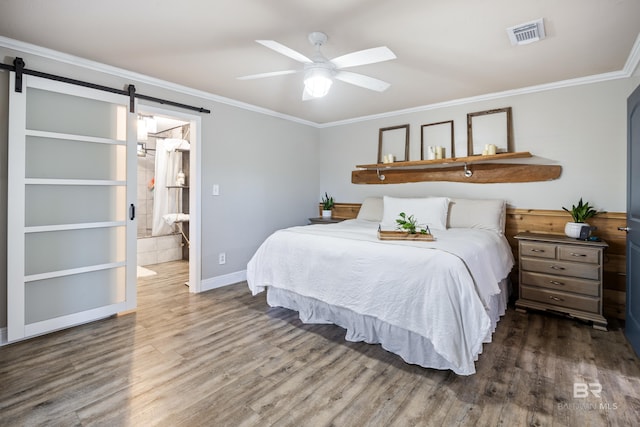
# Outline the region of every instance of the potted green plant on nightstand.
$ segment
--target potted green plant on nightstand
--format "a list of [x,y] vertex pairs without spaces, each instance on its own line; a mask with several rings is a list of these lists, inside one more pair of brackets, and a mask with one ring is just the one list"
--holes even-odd
[[332,214],[332,209],[335,203],[333,197],[329,196],[328,195],[326,191],[324,197],[323,196],[321,200],[322,206],[322,217],[325,218],[331,218]]
[[599,213],[588,202],[584,203],[581,197],[577,205],[572,205],[571,209],[564,208],[562,209],[571,214],[573,222],[568,222],[565,226],[565,234],[569,237],[576,238],[580,238],[580,232],[583,226],[587,225],[586,220],[595,216]]

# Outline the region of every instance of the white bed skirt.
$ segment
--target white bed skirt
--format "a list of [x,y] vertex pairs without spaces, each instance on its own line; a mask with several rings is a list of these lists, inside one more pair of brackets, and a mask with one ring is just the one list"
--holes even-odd
[[[469,375],[475,373],[475,369],[469,372],[460,370],[435,351],[430,340],[418,334],[384,322],[372,316],[360,315],[348,309],[330,305],[321,301],[278,288],[267,287],[267,303],[272,307],[282,307],[298,311],[300,320],[304,323],[315,324],[335,324],[347,330],[345,340],[355,342],[363,341],[372,344],[380,344],[385,349],[400,356],[407,363],[419,365],[423,367],[446,370],[450,369],[460,375]],[[492,335],[500,318],[505,312],[510,291],[510,281],[506,277],[500,284],[501,292],[491,297],[488,309],[488,313],[491,319],[491,330],[482,342],[487,343],[491,342]],[[473,360],[477,360],[478,355],[483,351],[481,347],[477,354],[472,355]]]

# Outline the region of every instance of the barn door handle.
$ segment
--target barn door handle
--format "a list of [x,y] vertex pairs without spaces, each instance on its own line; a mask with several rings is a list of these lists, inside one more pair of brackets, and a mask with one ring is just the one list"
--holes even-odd
[[132,204],[130,206],[130,220],[134,220],[135,216],[135,206],[136,205]]

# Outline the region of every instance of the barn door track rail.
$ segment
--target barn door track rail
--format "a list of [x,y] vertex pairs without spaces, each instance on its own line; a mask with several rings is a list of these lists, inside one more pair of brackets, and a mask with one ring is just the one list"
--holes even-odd
[[126,90],[114,88],[57,75],[42,72],[25,68],[25,63],[22,58],[16,57],[11,65],[0,63],[0,69],[12,71],[16,72],[15,85],[15,92],[22,92],[22,85],[23,87],[22,76],[25,74],[76,85],[117,94],[130,97],[130,112],[135,113],[135,98],[137,98],[153,102],[208,114],[212,112],[209,109],[198,107],[137,93],[134,85],[128,84]]

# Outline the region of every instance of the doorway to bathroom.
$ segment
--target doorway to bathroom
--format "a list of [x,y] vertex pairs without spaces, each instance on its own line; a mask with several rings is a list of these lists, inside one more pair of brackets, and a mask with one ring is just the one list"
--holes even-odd
[[184,281],[190,292],[198,292],[200,287],[199,262],[199,198],[197,190],[199,171],[198,163],[200,117],[140,104],[138,109],[137,156],[137,277],[147,277],[155,275],[154,266],[171,262],[187,262],[189,274]]

